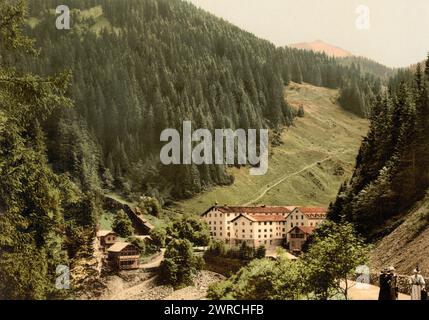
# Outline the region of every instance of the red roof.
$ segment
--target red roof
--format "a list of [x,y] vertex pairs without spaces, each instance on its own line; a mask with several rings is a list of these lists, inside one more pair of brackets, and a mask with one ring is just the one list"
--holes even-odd
[[219,211],[223,213],[236,213],[251,214],[276,213],[274,214],[283,213],[290,213],[297,207],[293,206],[214,206],[202,214],[203,215],[213,210]]
[[300,212],[305,213],[326,213],[327,209],[322,207],[299,207]]
[[327,211],[326,208],[320,207],[298,207],[299,211],[305,215],[308,219],[325,219],[327,214],[326,211]]
[[293,230],[298,229],[299,229],[306,234],[311,235],[313,232],[315,228],[316,227],[306,226],[296,226],[289,231],[290,234]]
[[251,221],[256,222],[282,222],[286,221],[286,218],[282,216],[278,215],[268,215],[248,214],[240,214],[239,216],[232,220],[233,221],[234,221],[242,217],[246,218]]

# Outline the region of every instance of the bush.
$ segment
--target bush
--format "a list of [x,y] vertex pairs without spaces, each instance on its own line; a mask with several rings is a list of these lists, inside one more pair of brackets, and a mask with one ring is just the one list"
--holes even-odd
[[207,246],[210,242],[210,236],[208,227],[206,223],[202,221],[197,217],[189,216],[184,216],[174,220],[167,228],[167,234],[173,238],[180,239],[186,239],[190,241],[194,246]]
[[159,217],[162,212],[162,210],[161,206],[156,198],[146,196],[142,196],[144,197],[141,197],[138,206],[142,212],[142,214],[148,214],[154,216]]
[[115,217],[112,227],[113,231],[115,232],[119,235],[124,238],[130,237],[133,233],[133,227],[131,221],[123,210],[119,210],[116,216]]
[[150,236],[152,240],[151,241],[151,245],[153,249],[152,251],[158,251],[162,248],[165,247],[166,242],[166,238],[167,234],[165,229],[161,228],[156,228],[151,231]]
[[144,255],[146,252],[146,243],[142,240],[138,238],[134,237],[130,237],[129,239],[128,237],[128,242],[129,242],[137,247],[141,255]]
[[265,258],[266,253],[266,249],[265,246],[261,245],[256,249],[255,256],[255,258],[260,259]]
[[160,269],[161,278],[167,283],[176,287],[191,285],[193,282],[192,278],[203,266],[203,262],[201,258],[194,255],[192,245],[187,239],[173,239],[168,245],[165,252],[164,259],[161,264]]

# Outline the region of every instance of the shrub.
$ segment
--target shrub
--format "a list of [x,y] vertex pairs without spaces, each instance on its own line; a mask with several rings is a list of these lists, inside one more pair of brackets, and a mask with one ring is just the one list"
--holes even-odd
[[112,227],[113,231],[114,231],[119,235],[125,238],[130,237],[133,233],[133,227],[130,219],[129,218],[123,210],[119,210],[116,216],[115,217]]

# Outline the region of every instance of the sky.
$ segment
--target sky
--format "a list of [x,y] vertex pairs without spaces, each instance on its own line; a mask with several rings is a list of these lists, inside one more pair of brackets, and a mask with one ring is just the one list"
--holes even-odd
[[391,67],[405,67],[424,60],[429,50],[429,0],[296,0],[187,0],[198,6],[262,38],[269,40],[277,46],[283,46],[288,44],[321,40],[349,51],[355,55],[367,57]]

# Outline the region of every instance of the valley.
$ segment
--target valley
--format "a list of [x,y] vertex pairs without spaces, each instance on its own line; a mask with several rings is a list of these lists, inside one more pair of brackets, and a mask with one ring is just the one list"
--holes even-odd
[[285,95],[289,104],[296,110],[303,105],[305,114],[303,118],[295,118],[294,124],[283,131],[281,138],[283,145],[272,148],[267,175],[260,176],[251,176],[246,168],[230,168],[229,173],[236,177],[233,185],[225,187],[216,187],[193,198],[179,203],[178,207],[181,211],[199,214],[215,203],[224,204],[256,205],[260,204],[275,205],[313,205],[328,206],[330,202],[334,200],[341,184],[351,174],[362,138],[368,130],[368,121],[346,111],[337,104],[338,90],[330,89],[304,84],[291,83],[285,90]]

